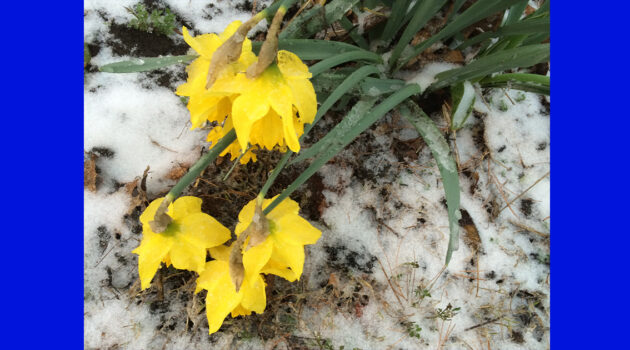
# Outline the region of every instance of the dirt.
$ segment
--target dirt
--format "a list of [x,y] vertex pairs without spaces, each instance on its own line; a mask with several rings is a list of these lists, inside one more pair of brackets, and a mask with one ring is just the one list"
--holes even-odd
[[185,55],[190,47],[182,40],[175,41],[170,37],[155,33],[149,33],[136,29],[128,27],[126,24],[112,23],[110,27],[110,32],[113,37],[107,40],[106,44],[111,47],[114,54],[120,56],[147,57],[156,57],[162,55]]

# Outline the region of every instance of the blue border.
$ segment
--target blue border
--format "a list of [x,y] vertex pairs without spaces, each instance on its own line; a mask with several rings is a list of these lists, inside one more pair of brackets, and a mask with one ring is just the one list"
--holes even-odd
[[626,48],[630,6],[627,2],[567,2],[553,1],[551,28],[553,41],[551,48],[552,85],[551,130],[552,198],[551,281],[552,349],[620,349],[617,343],[626,343],[625,336],[628,332],[625,326],[628,313],[628,289],[624,285],[628,271],[629,244],[625,219],[629,217],[627,174],[621,169],[628,161],[628,103],[630,99]]
[[[43,1],[34,3],[12,2],[3,3],[5,33],[2,44],[3,108],[2,140],[3,166],[0,172],[4,191],[2,258],[4,269],[0,299],[4,305],[0,328],[5,338],[3,344],[17,343],[16,349],[40,349],[58,348],[68,349],[83,349],[83,189],[82,180],[83,152],[83,11],[82,2]],[[4,348],[14,348],[5,344]]]

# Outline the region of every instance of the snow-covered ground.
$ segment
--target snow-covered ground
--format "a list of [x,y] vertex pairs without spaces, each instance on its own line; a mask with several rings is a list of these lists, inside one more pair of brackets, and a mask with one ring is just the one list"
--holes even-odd
[[[128,183],[141,179],[147,166],[146,190],[149,201],[170,188],[180,172],[198,158],[205,144],[206,130],[189,130],[189,113],[172,88],[185,81],[184,66],[176,66],[159,73],[110,74],[91,71],[85,75],[85,151],[93,155],[99,178],[96,193],[85,188],[85,277],[85,345],[86,349],[245,349],[354,349],[490,349],[549,349],[549,306],[550,147],[548,98],[512,90],[477,91],[474,113],[450,143],[456,146],[460,173],[462,219],[460,247],[446,270],[442,270],[448,239],[448,224],[441,177],[430,152],[412,126],[395,113],[389,114],[318,172],[319,185],[310,187],[304,197],[316,202],[309,218],[323,233],[319,243],[308,247],[303,279],[292,284],[279,279],[268,279],[268,307],[264,314],[226,320],[221,330],[209,337],[201,295],[193,296],[194,278],[190,273],[167,269],[162,270],[163,289],[138,292],[137,257],[130,251],[140,243],[141,231],[130,208],[144,193]],[[96,66],[133,57],[119,54],[121,39],[111,33],[112,24],[123,24],[133,17],[123,8],[136,2],[85,0],[85,42],[99,49],[90,62]],[[234,19],[246,20],[251,14],[242,0],[224,1],[165,1],[169,8],[198,33],[219,32]],[[405,72],[407,79],[427,86],[434,75],[453,65],[437,63],[425,66],[421,72]],[[442,129],[446,125],[440,112],[430,115]],[[322,128],[339,120],[331,114],[322,119]],[[172,36],[174,44],[183,45],[182,37]],[[160,80],[160,74],[170,76],[166,81]],[[256,1],[259,6],[271,1]]]

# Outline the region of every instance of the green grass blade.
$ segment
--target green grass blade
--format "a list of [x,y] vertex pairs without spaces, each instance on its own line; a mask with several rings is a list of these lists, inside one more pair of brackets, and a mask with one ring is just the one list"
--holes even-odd
[[198,57],[195,55],[185,55],[181,56],[168,56],[144,58],[136,58],[131,60],[112,63],[99,67],[99,70],[103,72],[114,73],[125,73],[149,71],[176,64],[189,62]]
[[[279,49],[292,52],[299,56],[303,60],[318,60],[328,58],[332,56],[347,52],[362,50],[362,51],[369,52],[358,47],[347,43],[332,41],[312,39],[288,39],[279,41]],[[253,50],[257,55],[263,42],[253,42],[252,44]]]
[[471,80],[484,77],[492,73],[498,72],[513,68],[526,67],[532,66],[541,62],[548,61],[550,56],[549,48],[549,44],[535,44],[506,50],[486,56],[474,61],[463,67],[446,71],[436,75],[436,81],[426,90],[435,90],[467,80]]
[[424,0],[415,11],[414,15],[404,30],[389,59],[389,65],[391,69],[396,65],[399,58],[405,48],[411,41],[413,37],[439,10],[447,0]]
[[333,67],[347,62],[354,61],[364,61],[376,63],[381,63],[382,61],[380,55],[364,50],[359,51],[345,52],[323,60],[310,67],[309,66],[309,71],[315,76]]
[[413,48],[396,62],[389,61],[393,64],[396,64],[396,70],[401,68],[410,60],[419,54],[434,43],[447,38],[459,32],[463,29],[493,14],[504,10],[522,0],[483,0],[476,2],[465,11],[459,15],[449,24],[439,32]]
[[301,185],[305,182],[326,163],[362,132],[388,112],[406,99],[415,94],[419,94],[421,90],[417,84],[411,84],[406,86],[390,96],[374,108],[364,117],[354,124],[352,129],[345,133],[343,138],[336,139],[336,142],[322,152],[298,178],[291,183],[265,210],[265,215],[278,205],[283,199],[287,197]]
[[496,31],[492,32],[486,32],[475,36],[469,39],[457,47],[459,51],[476,44],[488,39],[512,35],[527,35],[545,33],[548,37],[550,29],[550,21],[548,17],[546,18],[538,18],[520,21],[500,28]]
[[472,112],[473,106],[476,98],[474,86],[468,81],[467,81],[451,86],[451,94],[453,106],[451,116],[451,130],[458,130],[463,126],[469,116]]
[[482,88],[508,88],[548,95],[550,94],[550,78],[547,76],[537,74],[519,73],[509,73],[483,79],[479,83]]
[[458,249],[459,243],[459,220],[461,217],[460,210],[460,195],[459,178],[456,164],[451,154],[450,148],[447,142],[433,121],[412,101],[409,101],[398,109],[404,117],[414,126],[432,152],[434,158],[438,166],[443,183],[447,205],[450,232],[445,264],[448,265],[452,256],[452,252]]

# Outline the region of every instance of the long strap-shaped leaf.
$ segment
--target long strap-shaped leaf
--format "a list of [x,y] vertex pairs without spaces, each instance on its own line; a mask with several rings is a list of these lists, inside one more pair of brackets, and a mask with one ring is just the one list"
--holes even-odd
[[541,94],[548,95],[550,94],[550,78],[547,76],[537,74],[519,73],[509,73],[486,78],[479,82],[480,86],[484,88],[489,88],[504,87]]
[[347,11],[351,9],[360,0],[333,0],[323,7],[317,3],[310,10],[306,11],[300,15],[286,28],[279,35],[279,39],[300,38],[304,38],[309,37],[325,28],[332,23],[341,19]]
[[411,41],[413,37],[439,10],[447,0],[425,0],[420,4],[412,18],[402,34],[400,39],[393,50],[389,60],[389,65],[392,69],[396,64],[403,50]]
[[112,63],[101,66],[99,70],[103,72],[114,73],[125,73],[149,71],[176,64],[189,62],[198,57],[197,55],[185,55],[181,56],[169,56],[159,57],[137,58],[131,60]]
[[494,32],[487,32],[477,35],[458,46],[457,49],[461,50],[481,42],[487,39],[511,35],[528,35],[538,33],[547,33],[549,36],[550,26],[550,21],[548,17],[546,18],[535,18],[533,19],[520,21],[500,28]]
[[[286,50],[294,53],[299,56],[302,60],[319,60],[331,57],[331,56],[353,51],[358,51],[371,52],[347,43],[334,41],[311,39],[286,39],[284,40],[279,40],[278,46],[280,50]],[[252,50],[257,54],[260,49],[262,42],[252,42]]]
[[358,51],[353,51],[344,53],[325,59],[310,67],[309,70],[314,76],[320,74],[322,72],[340,64],[352,61],[366,61],[376,63],[381,63],[382,61],[381,57],[377,54],[363,50]]
[[463,67],[446,71],[436,75],[436,81],[426,90],[430,91],[448,86],[467,80],[472,80],[477,78],[484,77],[492,73],[498,72],[513,68],[526,67],[532,66],[541,62],[548,61],[550,56],[549,48],[549,44],[538,44],[519,47],[498,52],[478,59]]
[[445,262],[446,266],[450,261],[452,256],[452,252],[458,249],[459,241],[459,220],[461,217],[460,210],[460,197],[459,178],[456,165],[447,142],[433,121],[425,114],[421,108],[411,101],[408,101],[398,109],[404,117],[414,126],[430,149],[437,163],[443,183],[447,205],[450,232],[448,245]]
[[522,0],[481,0],[476,2],[456,18],[442,30],[428,39],[416,46],[396,62],[394,62],[390,59],[391,65],[396,65],[395,70],[399,69],[405,65],[408,61],[415,57],[434,43],[447,38],[459,32],[468,26],[497,12],[504,10]]
[[[316,114],[313,122],[305,127],[303,135],[300,138],[300,142],[308,134],[313,127],[328,111],[337,101],[360,82],[370,75],[379,73],[378,68],[370,65],[361,67],[346,78],[328,97],[321,105]],[[261,191],[262,196],[264,197],[278,175],[286,165],[288,160],[293,153],[292,151],[287,150],[268,178]]]
[[[373,109],[362,118],[357,118],[356,123],[352,123],[350,130],[344,130],[343,137],[340,137],[320,154],[302,174],[294,181],[265,209],[264,214],[268,213],[285,198],[288,196],[306,181],[326,163],[361,133],[376,121],[403,101],[413,95],[421,92],[420,87],[416,84],[410,84],[391,95]],[[361,104],[362,109],[370,102]],[[371,96],[367,99],[373,99]],[[336,125],[335,129],[340,127]]]

